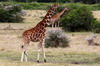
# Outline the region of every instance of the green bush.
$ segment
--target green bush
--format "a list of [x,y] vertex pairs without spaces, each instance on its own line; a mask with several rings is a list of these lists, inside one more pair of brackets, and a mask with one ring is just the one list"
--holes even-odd
[[100,10],[100,4],[96,4],[92,5],[91,11],[92,10],[96,11],[94,10]]
[[[28,9],[41,10],[46,10],[48,5],[49,6],[54,3],[43,3],[33,2],[29,3],[15,2],[0,2],[1,3],[4,5],[11,5],[18,4],[22,6],[24,8],[22,9],[27,9],[28,11]],[[59,4],[59,5],[67,7],[71,9],[76,9],[80,7],[85,6],[90,10],[92,11],[93,10],[100,10],[100,4],[94,4],[92,5],[79,3],[62,3],[59,1],[58,0]],[[65,1],[69,2],[70,1],[71,2],[73,0],[65,0],[62,2],[67,2]]]
[[67,2],[71,2],[71,0],[57,0],[57,2],[59,2],[62,3],[60,2],[66,3]]
[[98,33],[100,33],[100,22],[95,22],[93,29],[93,32]]
[[58,28],[49,30],[47,34],[48,34],[45,40],[45,46],[46,48],[51,47],[68,47],[69,46],[69,42],[68,38],[64,32],[60,29],[56,29]]
[[20,14],[19,16],[19,14],[21,11],[22,10],[20,6],[18,5],[11,5],[7,6],[3,6],[1,9],[0,7],[0,22],[9,22],[7,23],[12,22],[21,22],[23,19]]
[[16,3],[19,4],[24,8],[22,9],[31,10],[29,9],[38,10],[46,10],[48,5],[52,5],[49,3]]
[[82,6],[84,6],[84,5],[77,3],[68,3],[70,4],[65,4],[65,6],[71,9],[72,11],[72,9],[76,9]]
[[90,11],[84,6],[85,7],[81,7],[77,9],[73,10],[70,11],[66,16],[61,19],[61,23],[64,30],[75,32],[73,31],[88,31],[92,30],[94,22],[96,21],[93,16],[91,11]]
[[[69,8],[72,9],[78,9],[76,8],[84,7],[84,6],[88,8],[88,9],[92,11],[96,10],[100,10],[100,4],[91,4],[93,5],[79,3],[66,3],[68,4],[64,4],[64,6]],[[62,5],[63,5],[63,4],[62,3]]]

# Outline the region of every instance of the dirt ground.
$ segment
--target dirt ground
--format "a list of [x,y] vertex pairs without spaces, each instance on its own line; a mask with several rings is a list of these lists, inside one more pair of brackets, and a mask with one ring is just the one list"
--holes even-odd
[[100,11],[93,11],[93,13],[94,17],[98,20],[100,20]]

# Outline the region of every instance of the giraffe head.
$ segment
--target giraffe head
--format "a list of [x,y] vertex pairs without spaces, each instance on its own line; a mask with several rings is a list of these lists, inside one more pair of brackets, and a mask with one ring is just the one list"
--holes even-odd
[[56,10],[57,10],[58,4],[59,3],[54,3],[51,8],[51,10],[50,8],[51,14]]
[[64,8],[65,12],[66,11],[70,10],[68,8]]
[[57,8],[59,4],[58,3],[54,3],[52,7],[56,9],[57,9]]

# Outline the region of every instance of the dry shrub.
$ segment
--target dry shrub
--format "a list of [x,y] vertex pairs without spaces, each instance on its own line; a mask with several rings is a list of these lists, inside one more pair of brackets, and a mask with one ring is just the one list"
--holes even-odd
[[51,29],[47,31],[47,35],[45,41],[45,46],[46,48],[51,47],[68,47],[69,46],[69,42],[68,38],[64,32],[60,29],[58,28],[53,29],[55,28]]

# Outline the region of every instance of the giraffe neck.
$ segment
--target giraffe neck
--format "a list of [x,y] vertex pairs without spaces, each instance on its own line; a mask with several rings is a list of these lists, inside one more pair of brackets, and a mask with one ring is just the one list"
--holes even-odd
[[49,10],[42,21],[41,21],[44,26],[47,27],[49,22],[50,22],[51,17],[53,14],[56,8],[53,7],[49,9]]
[[67,10],[63,9],[60,13],[59,11],[60,16]]

